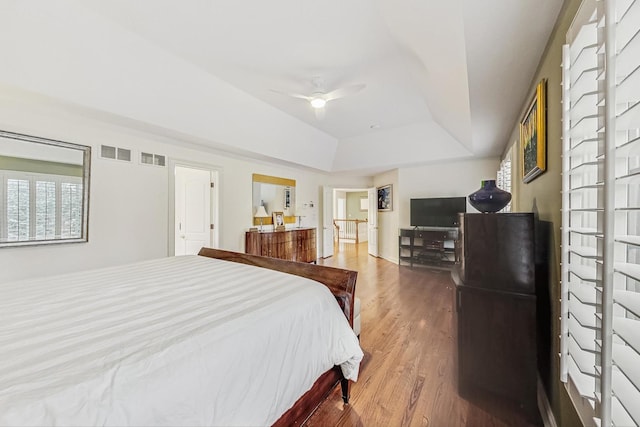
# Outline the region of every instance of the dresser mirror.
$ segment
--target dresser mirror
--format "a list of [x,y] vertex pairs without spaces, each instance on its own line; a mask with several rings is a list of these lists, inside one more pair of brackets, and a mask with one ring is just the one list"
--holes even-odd
[[4,131],[0,131],[0,247],[4,247],[79,242],[86,242],[88,238],[88,218],[90,159],[91,147]]
[[[252,208],[253,224],[260,225],[262,219],[262,225],[273,224],[272,212],[282,212],[284,216],[284,224],[295,223],[296,219],[295,214],[295,192],[296,180],[257,174],[253,174]],[[255,217],[256,213],[260,205],[264,206],[266,212],[268,216],[261,219]]]

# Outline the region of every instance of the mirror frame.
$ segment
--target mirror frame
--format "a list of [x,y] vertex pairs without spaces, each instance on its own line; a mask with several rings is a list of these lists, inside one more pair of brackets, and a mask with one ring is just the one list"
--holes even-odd
[[12,139],[20,141],[71,149],[80,151],[83,157],[82,172],[83,191],[81,236],[77,238],[57,238],[42,240],[32,240],[0,242],[0,248],[56,244],[88,242],[89,205],[91,162],[91,147],[89,146],[72,143],[40,137],[0,130],[0,138]]
[[[265,175],[257,174],[254,173],[252,176],[252,185],[255,183],[259,183],[277,185],[286,187],[290,187],[295,189],[296,185],[296,181],[292,179],[283,178]],[[296,220],[296,216],[284,216],[284,224],[295,224]],[[273,217],[269,217],[267,218],[263,218],[262,225],[273,225]],[[253,217],[255,212],[252,212],[253,224],[255,227],[261,224],[259,219]],[[293,200],[296,201],[296,197],[294,194]],[[256,207],[252,206],[252,210]]]

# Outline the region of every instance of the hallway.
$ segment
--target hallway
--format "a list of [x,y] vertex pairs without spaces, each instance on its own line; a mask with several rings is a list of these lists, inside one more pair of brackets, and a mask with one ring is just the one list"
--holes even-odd
[[358,382],[352,384],[350,405],[343,406],[338,387],[308,421],[307,426],[424,426],[439,427],[460,426],[531,427],[543,424],[539,421],[531,423],[507,404],[487,396],[476,396],[472,402],[458,396],[455,381],[452,321],[452,283],[448,271],[419,268],[401,267],[385,260],[367,255],[367,243],[355,244],[342,243],[335,247],[334,256],[324,260],[319,260],[319,264],[358,270],[356,294],[362,301],[361,315],[362,321],[361,345],[365,354]]

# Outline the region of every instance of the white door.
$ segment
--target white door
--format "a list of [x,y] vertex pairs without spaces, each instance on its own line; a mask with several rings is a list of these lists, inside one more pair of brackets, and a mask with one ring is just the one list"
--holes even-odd
[[375,187],[368,190],[368,253],[373,256],[378,257],[378,228],[377,213],[378,215],[377,206],[377,190]]
[[322,256],[324,259],[333,255],[334,243],[333,211],[333,188],[325,186],[323,188],[323,216],[322,220],[323,232],[323,247]]
[[175,171],[175,255],[182,255],[197,254],[202,247],[210,247],[212,234],[211,223],[211,173],[207,170],[176,166]]

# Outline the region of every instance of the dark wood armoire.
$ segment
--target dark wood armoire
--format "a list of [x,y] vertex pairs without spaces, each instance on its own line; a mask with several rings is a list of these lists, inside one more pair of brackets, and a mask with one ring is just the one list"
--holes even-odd
[[497,214],[467,213],[460,215],[459,247],[461,257],[459,267],[454,271],[455,293],[454,327],[457,333],[456,352],[459,393],[466,398],[488,392],[511,401],[533,417],[536,413],[537,360],[536,347],[536,319],[534,218],[532,213],[503,213]]

